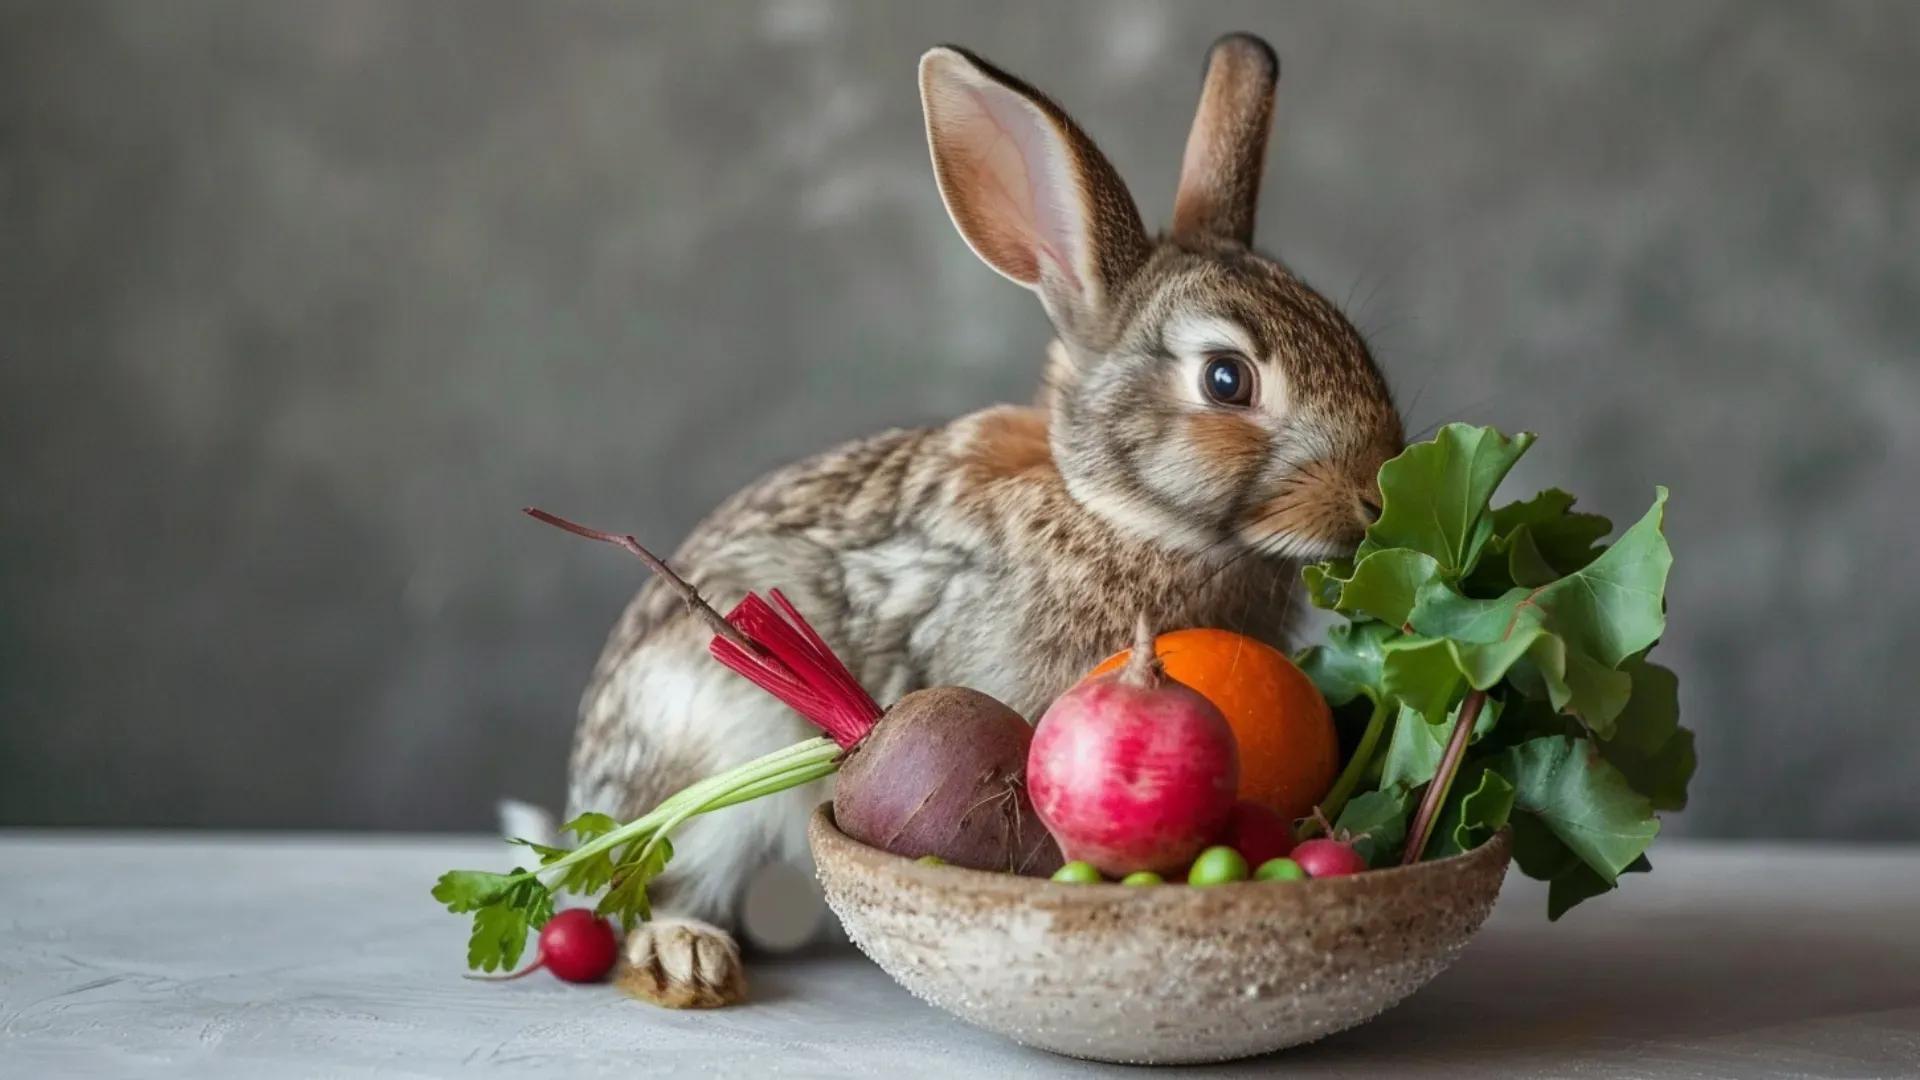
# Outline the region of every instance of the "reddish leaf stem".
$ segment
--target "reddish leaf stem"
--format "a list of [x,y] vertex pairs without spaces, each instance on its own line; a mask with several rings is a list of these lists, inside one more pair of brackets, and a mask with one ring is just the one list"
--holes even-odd
[[1410,865],[1419,860],[1426,847],[1464,754],[1486,699],[1485,691],[1472,690],[1463,701],[1460,712],[1442,757],[1410,827],[1401,864]]
[[536,519],[579,536],[621,547],[639,558],[686,602],[687,606],[715,631],[708,649],[716,659],[783,702],[830,735],[840,746],[850,749],[867,735],[883,712],[816,631],[778,589],[770,591],[772,603],[751,592],[724,617],[688,582],[630,536],[593,529],[532,507],[523,511]]
[[537,954],[534,960],[525,967],[515,972],[496,974],[463,974],[464,978],[476,981],[510,981],[522,978],[544,968],[546,964],[546,955],[542,952]]
[[660,559],[643,546],[631,534],[616,534],[590,528],[534,507],[525,507],[522,512],[540,521],[582,537],[624,548],[637,557],[674,590],[680,594],[690,610],[705,621],[716,634],[749,651],[755,648],[754,644],[707,603],[694,586],[682,578]]

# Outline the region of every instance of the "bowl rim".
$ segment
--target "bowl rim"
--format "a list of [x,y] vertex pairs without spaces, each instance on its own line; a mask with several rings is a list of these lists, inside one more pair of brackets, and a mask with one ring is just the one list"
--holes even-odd
[[1198,888],[1172,878],[1164,884],[1188,886],[1179,890],[1124,885],[1114,880],[1095,883],[1058,882],[1045,878],[941,864],[931,865],[868,845],[845,834],[836,825],[830,800],[819,803],[809,821],[809,837],[815,848],[823,846],[870,869],[894,875],[914,883],[937,888],[959,887],[1027,898],[1114,900],[1124,895],[1145,902],[1174,895],[1232,896],[1251,888],[1286,884],[1285,895],[1330,897],[1341,891],[1384,887],[1422,877],[1469,872],[1490,861],[1510,862],[1512,829],[1504,826],[1476,847],[1454,855],[1334,877],[1278,883],[1249,879]]

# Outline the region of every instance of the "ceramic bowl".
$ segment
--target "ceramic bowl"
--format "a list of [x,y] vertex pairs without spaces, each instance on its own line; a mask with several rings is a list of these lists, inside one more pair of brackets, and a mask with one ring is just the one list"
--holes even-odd
[[1502,885],[1511,850],[1506,833],[1463,855],[1346,877],[1287,883],[1249,882],[1209,887],[1072,884],[918,863],[859,843],[838,831],[826,805],[811,820],[809,840],[827,900],[857,946],[914,995],[967,1021],[1024,1044],[1079,1058],[1122,1063],[1193,1063],[1241,1058],[1301,1044],[1366,1021],[1404,998],[1448,966],[1484,922]]

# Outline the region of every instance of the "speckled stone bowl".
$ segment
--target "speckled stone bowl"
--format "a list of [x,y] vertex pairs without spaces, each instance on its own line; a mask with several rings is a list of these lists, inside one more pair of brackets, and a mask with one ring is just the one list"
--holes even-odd
[[840,833],[824,805],[810,823],[810,843],[827,899],[856,945],[913,994],[972,1023],[1028,1045],[1079,1058],[1126,1063],[1192,1063],[1248,1057],[1307,1042],[1363,1022],[1403,999],[1449,965],[1485,920],[1502,884],[1511,851],[1506,833],[1461,856],[1347,877],[1291,883],[1248,882],[1214,887],[1079,885],[917,863],[861,844]]

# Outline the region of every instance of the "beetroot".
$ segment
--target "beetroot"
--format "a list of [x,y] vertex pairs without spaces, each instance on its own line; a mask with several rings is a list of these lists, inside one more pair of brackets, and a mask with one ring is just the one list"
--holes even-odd
[[[766,598],[750,593],[723,618],[696,590],[632,537],[590,529],[531,508],[529,515],[581,536],[620,546],[640,558],[715,631],[709,649],[714,657],[794,709],[828,734],[841,749],[834,803],[836,825],[855,840],[907,857],[935,856],[955,866],[1046,875],[1063,863],[1058,847],[1036,815],[1023,778],[1033,731],[1017,713],[984,693],[959,687],[938,687],[909,693],[884,713],[815,630],[776,588]],[[795,769],[773,783],[742,765],[735,795],[726,776],[709,781],[722,789],[705,797],[708,805],[726,805],[819,778],[817,772]]]
[[850,750],[839,771],[834,802],[835,823],[844,832],[871,845],[905,856],[935,855],[954,865],[1048,875],[1063,863],[1057,844],[1034,816],[1023,778],[1033,730],[1019,714],[987,694],[961,687],[943,686],[911,692],[892,706],[865,737]]
[[1130,661],[1124,669],[1083,682],[1056,700],[1038,722],[1027,762],[1027,777],[1036,810],[1069,859],[1086,861],[1111,877],[1146,870],[1165,874],[1180,870],[1219,836],[1232,814],[1238,782],[1238,752],[1234,733],[1219,710],[1198,692],[1165,677],[1152,645],[1153,636],[1143,617]]

